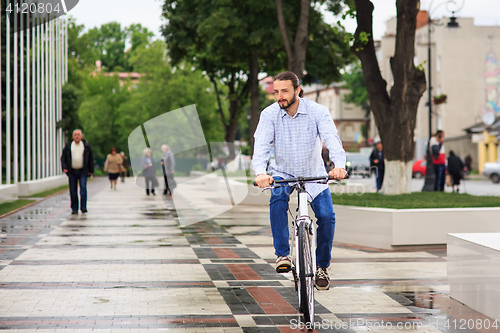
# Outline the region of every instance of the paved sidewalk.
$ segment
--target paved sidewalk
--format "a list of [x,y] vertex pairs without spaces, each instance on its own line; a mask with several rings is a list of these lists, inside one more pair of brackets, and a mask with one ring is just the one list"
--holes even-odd
[[[179,226],[173,202],[160,194],[149,196],[129,178],[114,191],[110,189],[107,179],[101,178],[89,183],[89,214],[70,215],[68,193],[52,197],[13,215],[0,219],[0,331],[39,332],[132,332],[160,331],[181,332],[290,332],[299,330],[297,310],[298,302],[290,274],[280,275],[274,272],[274,256],[266,206],[239,206],[212,219],[183,227]],[[482,316],[450,299],[446,273],[446,253],[443,248],[393,251],[382,251],[335,243],[331,268],[332,286],[331,291],[316,292],[318,332],[496,332],[496,330],[454,330],[454,320],[486,320]],[[184,208],[196,209],[193,198],[205,195],[198,191],[187,201]]]

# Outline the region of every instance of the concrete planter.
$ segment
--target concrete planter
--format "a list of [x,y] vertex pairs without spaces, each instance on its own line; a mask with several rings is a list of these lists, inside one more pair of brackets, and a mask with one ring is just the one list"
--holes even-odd
[[404,210],[350,206],[334,205],[337,221],[335,235],[335,241],[345,243],[389,250],[396,246],[447,244],[447,233],[496,232],[500,232],[500,208],[459,208],[437,209],[408,209]]
[[29,196],[36,193],[42,192],[48,190],[68,184],[68,177],[65,175],[60,175],[58,176],[54,176],[37,180],[29,181],[24,182],[17,184],[18,190],[18,196]]
[[[450,293],[453,298],[465,304],[471,308],[491,318],[490,323],[490,327],[494,324],[494,320],[500,321],[500,308],[498,305],[500,301],[500,233],[475,233],[467,234],[448,234],[448,249],[447,253],[448,265],[448,279],[450,286]],[[488,323],[484,319],[483,326]]]

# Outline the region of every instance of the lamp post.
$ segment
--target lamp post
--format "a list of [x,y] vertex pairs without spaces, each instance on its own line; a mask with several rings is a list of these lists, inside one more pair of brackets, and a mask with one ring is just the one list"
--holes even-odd
[[[443,1],[435,8],[432,7],[435,0],[432,0],[429,6],[427,27],[428,31],[428,70],[428,100],[427,104],[428,108],[428,128],[429,138],[426,151],[426,172],[424,186],[422,191],[434,191],[435,175],[430,147],[430,141],[432,137],[432,72],[431,41],[431,25],[439,25],[432,21],[431,16],[431,10],[437,9],[441,5],[449,5],[451,4],[456,5],[456,0],[449,0]],[[456,11],[449,10],[452,14],[449,21],[446,26],[449,29],[459,28],[459,25],[454,15]],[[462,0],[462,6],[457,11],[462,8],[465,0]]]

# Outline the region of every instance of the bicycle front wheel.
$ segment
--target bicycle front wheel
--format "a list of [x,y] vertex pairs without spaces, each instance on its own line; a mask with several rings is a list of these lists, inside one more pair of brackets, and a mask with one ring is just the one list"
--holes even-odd
[[299,271],[299,304],[300,310],[303,314],[305,323],[312,323],[314,320],[314,267],[315,263],[312,262],[312,257],[311,240],[311,235],[308,229],[308,225],[305,223],[299,223],[298,234],[298,244],[297,244],[299,251],[298,265]]

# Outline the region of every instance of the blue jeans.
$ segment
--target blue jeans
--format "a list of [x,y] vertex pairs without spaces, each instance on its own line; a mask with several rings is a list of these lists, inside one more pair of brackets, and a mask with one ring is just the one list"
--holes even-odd
[[83,174],[82,170],[71,170],[68,176],[69,178],[69,187],[71,203],[71,207],[72,211],[78,211],[79,206],[78,193],[78,182],[80,186],[80,210],[87,210],[87,175]]
[[[310,203],[311,207],[314,212],[317,219],[317,235],[316,262],[319,267],[326,268],[330,265],[335,226],[335,214],[333,208],[333,203],[329,189],[325,189]],[[285,186],[271,190],[270,209],[270,217],[274,248],[276,256],[285,256],[290,254],[288,216],[288,205],[291,192],[289,186]],[[283,179],[280,177],[273,177],[276,179]]]
[[376,186],[377,190],[381,190],[381,188],[383,184],[384,176],[385,172],[385,168],[378,168],[375,170],[376,174]]
[[446,165],[436,164],[434,164],[435,178],[434,191],[444,191],[445,182],[446,170]]

